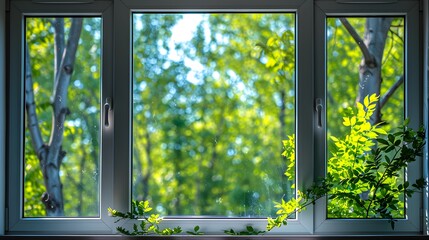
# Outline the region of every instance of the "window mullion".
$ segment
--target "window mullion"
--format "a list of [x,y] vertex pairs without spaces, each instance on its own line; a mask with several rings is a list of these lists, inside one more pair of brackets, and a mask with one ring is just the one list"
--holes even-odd
[[[103,36],[102,49],[102,77],[103,81],[102,88],[102,96],[100,100],[101,117],[100,118],[100,129],[102,130],[101,147],[101,157],[100,170],[101,168],[100,187],[101,192],[100,195],[100,214],[101,220],[113,229],[113,220],[108,215],[107,209],[113,205],[115,192],[113,187],[115,182],[114,173],[114,131],[115,127],[113,114],[114,104],[113,100],[114,94],[113,90],[114,86],[113,75],[114,70],[113,59],[113,39],[114,35],[113,20],[113,6],[111,6],[103,12],[102,27]],[[108,100],[110,104],[110,109],[106,109],[104,105]],[[105,124],[106,118],[110,122],[109,126]]]
[[[313,135],[315,131],[315,115],[313,99],[314,99],[314,67],[313,63],[314,49],[314,18],[313,13],[314,5],[312,0],[306,2],[298,9],[297,16],[297,64],[297,77],[296,81],[297,89],[297,114],[296,119],[297,127],[296,153],[297,169],[297,181],[298,189],[302,190],[310,186],[314,179],[314,146]],[[299,213],[298,218],[303,227],[311,233],[314,231],[313,226],[313,206],[309,206],[305,211]]]
[[5,107],[5,85],[6,87],[5,80],[6,74],[5,67],[6,69],[5,56],[6,55],[5,40],[6,40],[4,36],[6,36],[5,31],[5,6],[6,4],[4,0],[0,4],[0,37],[1,35],[0,42],[0,91],[3,99],[0,102],[0,133],[3,133],[0,136],[0,198],[0,236],[4,234],[4,229],[5,225],[4,221],[5,217],[5,179],[6,174],[5,163],[5,139],[4,135],[5,131],[5,118],[6,114]]
[[[326,170],[326,160],[325,162],[326,154],[325,150],[326,148],[326,99],[325,93],[326,85],[325,87],[326,65],[325,61],[326,59],[325,50],[326,36],[325,38],[326,24],[325,15],[321,9],[315,6],[314,15],[314,32],[315,30],[314,38],[318,40],[315,41],[314,58],[315,65],[314,80],[315,81],[314,94],[316,99],[321,99],[323,107],[322,114],[322,127],[315,127],[314,136],[315,145],[314,152],[314,175],[315,179],[321,178],[325,177]],[[324,219],[325,221],[326,211],[326,197],[318,200],[314,208],[314,216],[315,226],[319,226]]]
[[113,119],[115,141],[114,139],[114,169],[113,167],[114,177],[113,190],[114,194],[113,205],[110,207],[123,211],[128,211],[130,207],[131,198],[131,165],[131,108],[130,104],[131,98],[131,78],[130,74],[131,68],[131,12],[129,8],[120,1],[115,1],[114,8],[114,25],[113,23],[114,45],[114,79],[114,96],[113,100],[114,108],[113,112],[114,120]]
[[[424,62],[423,66],[424,78],[423,76],[424,82],[424,95],[423,99],[426,99],[423,104],[424,106],[424,123],[426,127],[426,142],[428,142],[428,134],[429,118],[428,114],[429,106],[429,100],[428,102],[429,96],[429,5],[428,1],[423,1],[423,12],[424,20],[423,26],[424,42],[423,47],[424,51]],[[428,157],[429,148],[426,144],[425,151],[423,157],[423,177],[428,180],[428,170],[429,172]],[[423,215],[424,219],[429,219],[429,210],[428,212],[429,205],[428,188],[426,188],[424,192],[423,203],[423,209],[424,213]],[[423,225],[423,233],[427,235],[429,234],[429,223],[426,221]]]

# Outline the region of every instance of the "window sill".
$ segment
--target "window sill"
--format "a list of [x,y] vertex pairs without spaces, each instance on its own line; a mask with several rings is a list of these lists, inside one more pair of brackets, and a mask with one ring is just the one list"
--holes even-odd
[[4,236],[0,236],[0,239],[16,240],[25,239],[39,240],[46,239],[66,240],[79,239],[89,240],[110,239],[163,239],[174,240],[197,239],[203,239],[216,240],[229,239],[227,240],[236,239],[249,239],[256,240],[260,239],[285,240],[332,240],[346,240],[350,239],[357,240],[363,239],[368,240],[381,240],[385,239],[394,240],[401,240],[405,239],[410,240],[427,240],[428,236],[421,235],[417,236],[405,235],[346,235],[339,236],[325,235],[322,236],[318,235],[300,235],[302,236],[293,235],[289,236],[285,235],[247,236],[232,236],[218,235],[196,236],[189,235],[173,236],[134,236],[112,235],[104,235],[66,236],[33,236],[29,235],[23,236],[11,236],[8,235]]

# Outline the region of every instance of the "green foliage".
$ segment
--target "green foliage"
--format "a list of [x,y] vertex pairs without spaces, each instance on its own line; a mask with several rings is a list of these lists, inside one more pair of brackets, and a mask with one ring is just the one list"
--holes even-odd
[[282,154],[282,156],[284,156],[288,162],[287,168],[285,172],[285,174],[288,178],[290,180],[294,180],[295,178],[295,160],[296,162],[295,153],[295,134],[289,135],[287,140],[283,140],[283,144],[284,150]]
[[[362,59],[362,54],[357,45],[346,29],[337,17],[327,18],[327,70],[327,105],[326,110],[328,135],[337,136],[342,136],[346,134],[347,128],[342,125],[343,119],[341,118],[347,111],[348,107],[354,106],[359,88],[359,65]],[[380,95],[386,93],[404,73],[404,23],[404,18],[399,17],[394,19],[391,25],[389,33],[386,40],[381,66],[381,77],[383,80],[380,86]],[[404,88],[402,84],[389,99],[381,109],[382,113],[383,127],[386,131],[393,129],[403,124],[404,114]],[[365,30],[366,18],[351,17],[347,19],[360,36],[363,38]]]
[[[138,220],[139,224],[134,223],[131,231],[119,226],[117,228],[118,232],[127,235],[146,235],[150,234],[165,235],[169,235],[178,234],[182,232],[181,227],[167,228],[161,229],[159,225],[162,221],[162,219],[159,214],[149,214],[153,210],[150,206],[148,201],[142,201],[138,202],[136,201],[132,201],[131,211],[126,213],[115,210],[111,208],[108,208],[109,215],[113,217],[120,218],[115,221],[116,222],[127,219],[132,220]],[[199,230],[197,228],[196,232]]]
[[193,231],[187,231],[186,233],[190,234],[191,235],[204,235],[204,233],[200,231],[200,227],[198,225],[194,227]]
[[[287,191],[283,201],[294,199],[295,159],[295,55],[295,16],[291,14],[216,14],[206,15],[196,28],[189,41],[171,44],[172,31],[185,14],[133,14],[133,39],[133,199],[151,199],[162,214],[189,215],[211,215],[264,216],[274,214],[276,210],[272,205],[272,198],[278,199]],[[69,91],[69,99],[73,101],[65,128],[64,150],[68,153],[61,166],[66,216],[98,216],[98,183],[100,87],[101,22],[100,18],[86,18],[78,51],[78,58]],[[350,139],[330,139],[329,151],[338,155],[330,155],[328,162],[331,182],[322,181],[297,195],[311,205],[313,199],[323,195],[324,186],[341,179],[355,177],[355,172],[346,170],[354,160],[356,166],[365,161],[373,162],[373,169],[364,177],[382,179],[374,170],[383,171],[391,165],[381,163],[394,160],[396,149],[389,148],[389,154],[380,153],[382,161],[368,159],[368,150],[378,146],[383,147],[383,141],[391,142],[378,125],[359,124],[359,117],[350,113],[347,107],[353,105],[356,97],[358,68],[362,56],[353,40],[336,18],[328,18],[327,42],[328,66],[327,71],[328,97],[327,117],[329,136],[342,136],[354,130]],[[48,142],[51,126],[50,99],[54,83],[52,18],[27,18],[27,39],[31,56],[38,114],[44,139]],[[25,148],[24,217],[44,216],[45,212],[40,197],[44,191],[43,180],[37,158],[31,147],[31,141],[26,131]],[[394,19],[386,44],[386,52],[383,60],[381,92],[385,92],[403,73],[403,37],[402,19]],[[363,217],[366,213],[364,207],[350,212],[351,207],[371,196],[377,186],[371,186],[362,178],[348,182],[354,189],[342,188],[339,184],[331,187],[337,196],[358,194],[360,199],[346,201],[339,197],[329,198],[328,213],[330,217]],[[389,100],[383,108],[384,129],[388,130],[399,125],[403,118],[403,92],[400,88]],[[381,188],[401,184],[405,187],[403,171],[394,178],[385,177],[375,193],[376,197],[369,208],[373,216],[372,206],[387,205],[377,199],[385,195]],[[397,204],[385,208],[395,217],[403,217],[405,191],[393,194],[391,199],[399,199]],[[365,21],[357,18],[348,19],[359,34],[363,34]],[[204,70],[198,73],[200,77],[189,77],[196,73],[186,61],[195,61],[205,66]],[[278,140],[283,138],[283,158],[278,155],[281,148]],[[183,58],[178,60],[170,57],[177,50]],[[392,134],[391,140],[397,142],[402,136]],[[291,207],[278,203],[286,213]],[[70,27],[70,20],[65,20],[65,28]],[[364,172],[365,168],[361,166],[355,170]],[[286,217],[275,222],[282,224]],[[364,140],[377,138],[379,142]],[[241,174],[244,168],[250,174]],[[361,109],[366,109],[363,101]],[[408,189],[416,186],[409,184]]]
[[226,230],[224,232],[225,234],[232,235],[261,235],[265,233],[267,231],[260,231],[255,229],[251,226],[246,226],[246,230],[238,231],[232,230],[234,229]]
[[[70,113],[66,118],[64,125],[64,139],[62,145],[62,149],[66,154],[60,166],[60,170],[64,199],[64,213],[66,217],[94,217],[99,216],[99,166],[100,110],[101,62],[101,17],[89,17],[83,19],[83,27],[76,55],[75,67],[68,89],[68,109]],[[54,24],[58,18],[28,17],[26,21],[26,40],[30,57],[37,116],[43,140],[49,143],[52,126],[52,97],[55,81],[54,51],[55,47],[54,38]],[[45,190],[44,181],[39,161],[31,143],[31,138],[27,127],[25,134],[24,204],[24,217],[42,217],[46,215],[45,207],[40,199]],[[71,23],[71,18],[64,18],[64,34],[67,39]]]
[[[267,65],[267,60],[273,56],[271,52],[256,44],[268,43],[269,39],[279,35],[281,45],[271,45],[273,50],[277,46],[290,52],[294,52],[294,14],[265,14],[133,14],[134,23],[133,40],[133,179],[132,199],[152,201],[161,215],[199,215],[240,217],[244,216],[261,217],[276,213],[271,201],[284,195],[284,189],[290,189],[287,198],[294,198],[294,191],[289,187],[295,182],[282,175],[288,164],[279,153],[282,149],[279,139],[285,139],[287,135],[294,133],[295,120],[294,53],[283,56],[284,63],[290,65],[282,71]],[[177,34],[176,26],[181,26],[190,19],[195,24],[185,27],[194,32]],[[181,55],[180,59],[171,58],[177,54]],[[187,34],[188,40],[179,40]],[[245,168],[247,174],[241,174]]]
[[332,185],[328,179],[322,179],[316,182],[310,187],[303,192],[297,189],[297,197],[293,198],[288,201],[282,199],[281,203],[275,202],[275,206],[278,210],[276,213],[277,216],[274,219],[270,217],[267,218],[267,231],[271,231],[274,227],[280,227],[283,225],[287,225],[287,220],[291,217],[300,212],[305,210],[307,206],[315,203],[319,199],[327,194]]
[[348,109],[348,113],[343,119],[343,125],[350,130],[344,138],[330,137],[335,144],[335,149],[332,153],[332,157],[328,161],[328,169],[327,176],[303,192],[298,191],[298,198],[275,204],[278,210],[276,219],[268,218],[267,231],[287,224],[287,219],[294,213],[302,211],[307,206],[324,196],[328,196],[328,217],[343,217],[352,215],[357,218],[386,218],[394,229],[395,219],[403,215],[405,197],[411,197],[414,193],[423,189],[427,183],[422,179],[418,179],[412,184],[403,178],[405,168],[418,157],[422,155],[422,150],[425,143],[425,132],[422,127],[417,131],[407,127],[408,120],[404,125],[389,133],[380,128],[379,124],[371,125],[369,121],[379,99],[375,94],[364,98],[363,104],[357,103],[356,112],[352,109]]

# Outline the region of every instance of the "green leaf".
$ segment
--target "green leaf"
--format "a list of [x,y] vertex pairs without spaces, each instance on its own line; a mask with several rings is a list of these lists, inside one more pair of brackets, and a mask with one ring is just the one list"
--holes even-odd
[[343,120],[343,125],[346,126],[346,127],[351,125],[350,118],[346,117],[343,117],[344,122]]
[[369,103],[369,98],[367,95],[364,99],[364,106],[367,107],[368,107]]
[[388,138],[390,142],[390,143],[394,143],[395,142],[395,138],[394,135],[390,134],[388,134]]
[[375,139],[378,140],[376,141],[385,145],[389,145],[389,142],[384,139],[380,138]]

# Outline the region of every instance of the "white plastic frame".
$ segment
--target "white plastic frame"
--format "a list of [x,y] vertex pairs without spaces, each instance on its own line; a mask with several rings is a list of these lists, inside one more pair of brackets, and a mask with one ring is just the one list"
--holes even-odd
[[[299,165],[312,166],[313,162],[312,144],[313,128],[313,113],[312,94],[312,89],[305,86],[313,86],[313,73],[307,69],[312,69],[313,32],[312,27],[313,23],[312,19],[313,1],[309,0],[286,1],[270,0],[250,0],[245,2],[238,0],[219,0],[215,1],[183,0],[179,1],[171,0],[150,1],[142,0],[125,0],[115,3],[115,29],[115,35],[118,40],[117,44],[121,46],[131,46],[131,29],[130,24],[133,12],[250,12],[296,12],[297,24],[297,75],[296,86],[297,94],[296,105],[296,119],[301,119],[296,125],[298,166],[297,175],[297,185],[302,186],[312,182],[313,168],[300,168]],[[115,158],[120,157],[125,160],[120,167],[121,176],[131,173],[131,146],[132,117],[130,105],[131,101],[131,57],[132,48],[115,49],[117,58],[130,60],[118,62],[115,66],[115,79],[123,79],[115,82],[116,98],[116,114],[122,118],[116,118],[117,125],[122,126],[121,133],[115,133],[116,138],[115,153]],[[164,226],[174,227],[178,225],[190,230],[196,225],[200,226],[203,232],[211,234],[223,233],[223,230],[232,228],[244,230],[246,225],[251,225],[257,229],[266,229],[267,219],[194,219],[190,218],[176,219],[165,218],[163,222]],[[290,220],[287,228],[275,229],[270,233],[275,234],[313,234],[313,227],[312,206],[304,212],[299,214],[296,220]],[[124,205],[113,207],[128,211],[130,198],[131,175],[127,181],[117,182],[122,190],[121,201]]]
[[[9,35],[11,52],[9,74],[9,89],[2,86],[2,78],[0,74],[0,92],[3,88],[8,91],[8,116],[0,104],[0,130],[2,130],[2,115],[9,124],[7,129],[8,133],[4,144],[0,134],[0,148],[6,144],[7,150],[8,173],[7,186],[7,212],[2,214],[1,197],[6,194],[0,182],[0,218],[7,217],[6,232],[10,234],[113,234],[116,226],[107,214],[106,208],[111,207],[124,211],[129,210],[131,198],[131,102],[131,70],[132,63],[131,24],[133,12],[181,11],[213,12],[278,11],[295,12],[297,17],[297,39],[296,122],[298,171],[297,176],[298,188],[309,186],[315,177],[325,176],[325,129],[317,128],[315,119],[314,98],[325,99],[325,20],[327,16],[343,16],[392,15],[405,16],[407,21],[406,72],[406,102],[407,114],[412,120],[412,128],[423,122],[423,107],[426,116],[429,108],[423,104],[423,84],[420,66],[422,58],[419,51],[419,0],[384,1],[392,3],[379,4],[343,4],[348,1],[322,0],[249,0],[244,2],[240,0],[108,0],[82,1],[77,4],[57,4],[63,0],[48,0],[37,3],[30,0],[11,0],[10,9],[10,17],[11,31]],[[110,128],[102,128],[102,160],[100,217],[88,219],[77,218],[27,219],[22,218],[22,126],[13,123],[23,122],[23,23],[24,16],[38,16],[61,15],[68,16],[76,15],[99,16],[103,17],[103,72],[102,99],[113,97],[114,107]],[[424,222],[420,212],[423,205],[423,196],[415,195],[409,202],[410,209],[407,219],[398,221],[395,232],[391,230],[385,220],[342,220],[326,219],[326,203],[320,199],[316,205],[299,214],[297,220],[291,220],[287,227],[274,230],[271,234],[319,234],[323,235],[366,234],[422,234]],[[220,234],[223,230],[233,227],[238,229],[250,224],[259,229],[265,229],[266,220],[236,219],[165,219],[165,226],[182,226],[185,231],[198,224],[206,234]],[[410,180],[421,177],[423,164],[427,174],[428,169],[427,156],[409,168]],[[426,14],[425,89],[427,100],[427,84],[428,4],[423,0]],[[5,56],[1,49],[3,44],[0,38],[0,73],[2,66],[1,57]],[[0,18],[0,36],[4,33]],[[3,5],[0,5],[1,18],[4,14]],[[0,150],[0,171],[3,163]],[[429,204],[426,196],[425,207]],[[324,114],[321,121],[325,122]]]
[[[410,127],[417,129],[423,122],[423,104],[422,97],[423,82],[420,73],[419,60],[421,56],[419,52],[419,1],[414,1],[388,1],[384,4],[361,3],[360,1],[348,1],[352,3],[345,3],[337,1],[316,1],[315,12],[316,23],[315,28],[316,30],[315,35],[319,40],[316,44],[316,54],[315,61],[320,64],[315,64],[316,68],[316,87],[317,91],[316,95],[324,99],[327,91],[325,80],[326,72],[326,18],[338,16],[403,16],[405,19],[405,33],[406,37],[405,42],[405,116],[411,119]],[[411,198],[406,198],[407,210],[406,219],[398,219],[395,225],[395,229],[393,232],[387,221],[382,219],[327,219],[326,214],[326,199],[320,201],[316,204],[315,219],[315,232],[319,234],[396,234],[400,233],[417,234],[421,234],[423,221],[421,213],[422,209],[422,193],[417,193]],[[317,141],[324,144],[317,145],[316,150],[316,159],[320,159],[319,161],[315,163],[317,171],[315,176],[320,177],[325,176],[325,160],[321,161],[321,159],[326,159],[326,131],[320,131],[316,133]],[[422,168],[423,160],[419,159],[407,168],[408,181],[413,182],[422,176]]]
[[9,91],[8,134],[7,138],[8,144],[8,193],[7,198],[8,200],[6,232],[16,234],[110,234],[114,231],[112,219],[107,216],[107,208],[113,204],[113,169],[112,154],[113,134],[112,127],[106,128],[100,122],[102,148],[100,149],[102,161],[100,159],[100,199],[104,199],[100,203],[99,218],[23,218],[23,211],[23,138],[23,123],[24,77],[24,62],[25,16],[41,17],[54,16],[93,16],[102,18],[102,75],[100,109],[102,109],[103,99],[112,96],[112,24],[113,7],[112,2],[102,0],[81,4],[56,2],[10,1],[10,29],[16,29],[10,32],[10,50],[14,53],[10,55],[10,82]]

